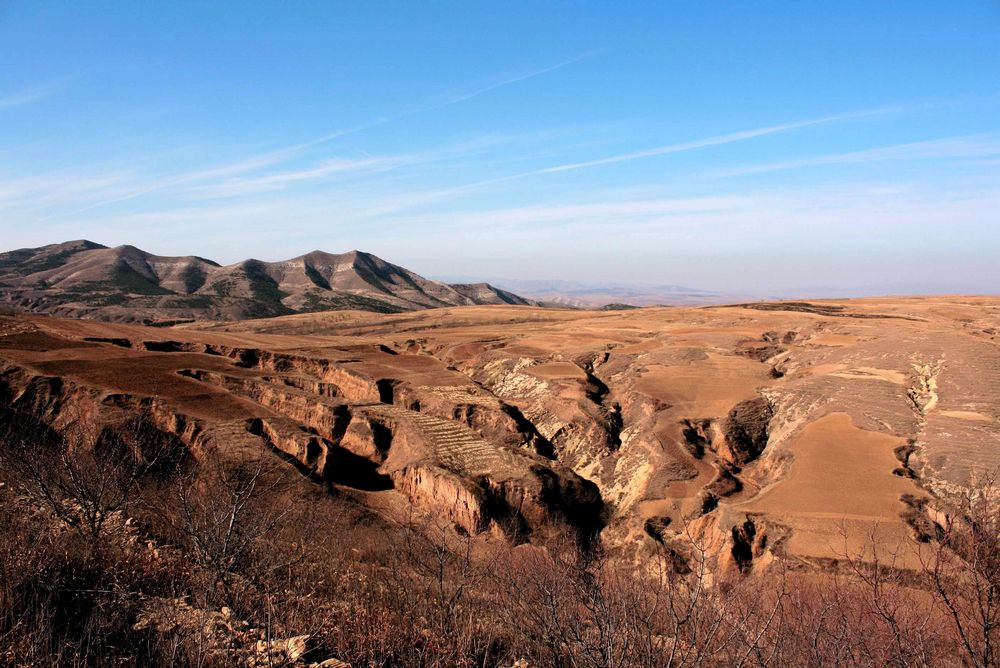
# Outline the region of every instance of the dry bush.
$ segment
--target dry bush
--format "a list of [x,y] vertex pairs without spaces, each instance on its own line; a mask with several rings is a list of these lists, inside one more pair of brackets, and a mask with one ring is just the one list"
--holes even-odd
[[301,628],[310,628],[324,654],[336,656],[360,666],[468,666],[499,665],[497,629],[481,589],[488,564],[474,553],[475,539],[457,532],[452,525],[430,519],[411,519],[406,522],[361,528],[362,540],[353,541],[351,558],[341,561],[337,573],[326,572],[332,585],[318,596],[312,622]]
[[182,547],[195,563],[213,576],[211,586],[220,590],[221,598],[212,602],[223,605],[231,604],[233,577],[259,563],[255,553],[264,539],[278,528],[291,511],[292,505],[288,492],[293,482],[285,465],[262,451],[236,461],[226,460],[213,451],[205,454],[197,466],[172,478],[161,490],[157,501],[170,511],[158,510],[158,517],[171,543]]
[[[540,546],[468,535],[445,522],[413,517],[396,524],[373,514],[352,499],[307,483],[290,465],[262,450],[234,460],[209,451],[180,466],[160,433],[135,425],[64,436],[35,423],[1,431],[0,502],[0,663],[11,665],[230,665],[251,660],[280,665],[285,659],[270,650],[291,636],[309,635],[309,661],[334,656],[358,666],[537,666],[600,668],[680,666],[995,666],[999,614],[1000,516],[992,477],[936,502],[940,528],[922,548],[923,570],[903,569],[876,534],[862,552],[846,556],[835,571],[719,573],[706,547],[685,532],[630,563],[567,535]],[[254,648],[259,639],[267,650],[263,660]]]
[[844,560],[852,577],[849,587],[853,615],[863,630],[861,648],[880,665],[895,666],[932,665],[939,659],[938,638],[942,620],[938,612],[935,599],[918,588],[921,584],[919,576],[905,566],[905,556],[919,554],[920,540],[893,546],[879,539],[877,531],[873,531],[865,545],[857,554],[849,554]]
[[69,529],[48,508],[36,509],[4,488],[0,500],[6,512],[0,513],[0,664],[24,666],[121,665],[124,661],[156,665],[159,640],[132,628],[145,596],[173,597],[187,589],[183,572],[176,563],[159,559],[141,543],[107,541],[100,550],[93,550],[89,537]]
[[993,472],[973,480],[973,484],[945,495],[938,504],[945,515],[941,518],[942,537],[935,545],[932,554],[923,560],[923,566],[937,600],[945,610],[953,632],[958,640],[958,650],[965,664],[977,667],[997,666],[1000,641],[1000,490],[997,473]]
[[756,581],[740,578],[732,582],[714,581],[707,553],[702,545],[688,536],[684,561],[679,561],[676,551],[662,548],[639,566],[625,567],[605,558],[601,553],[582,553],[571,543],[548,551],[529,546],[515,547],[496,559],[494,610],[515,633],[513,653],[527,658],[532,665],[584,666],[597,668],[714,665],[767,665],[773,655],[784,594],[782,580]]
[[0,426],[0,464],[19,491],[37,503],[46,506],[58,519],[84,536],[93,548],[98,549],[105,543],[104,534],[110,523],[123,522],[144,484],[159,476],[167,475],[186,458],[186,447],[176,438],[159,431],[148,414],[141,413],[113,427],[104,426],[82,417],[74,421],[70,430],[58,433],[27,415],[8,410]]

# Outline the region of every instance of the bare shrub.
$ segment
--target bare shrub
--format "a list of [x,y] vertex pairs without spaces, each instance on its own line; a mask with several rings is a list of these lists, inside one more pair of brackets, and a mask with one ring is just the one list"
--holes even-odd
[[942,537],[935,545],[932,554],[923,560],[923,566],[937,600],[943,605],[952,628],[959,641],[958,648],[966,664],[978,667],[994,666],[998,663],[997,648],[1000,643],[1000,490],[997,483],[997,473],[993,472],[974,479],[970,486],[954,490],[940,499]]
[[64,523],[86,537],[93,547],[99,547],[109,522],[123,522],[144,481],[172,470],[186,456],[186,448],[176,439],[159,431],[148,414],[142,413],[112,427],[104,426],[87,419],[77,419],[66,433],[58,433],[29,416],[9,411],[0,427],[0,464],[14,485],[35,502],[46,506]]
[[248,573],[262,563],[255,558],[262,543],[291,513],[293,506],[289,493],[292,484],[287,465],[262,450],[258,453],[248,453],[238,460],[227,459],[215,451],[205,452],[197,465],[173,477],[162,487],[156,498],[155,518],[159,520],[165,538],[182,547],[195,563],[211,575],[211,587],[219,596],[211,598],[216,604],[231,604],[233,577],[241,573]]
[[660,548],[643,563],[629,568],[612,562],[600,553],[582,554],[570,544],[561,549],[543,550],[530,546],[516,547],[494,562],[500,567],[494,580],[497,585],[496,611],[516,633],[515,652],[541,665],[594,667],[598,668],[711,665],[714,661],[730,665],[766,665],[775,652],[774,642],[784,594],[780,578],[768,597],[747,586],[745,578],[726,583],[713,581],[709,557],[703,545],[689,536],[679,547],[685,558],[679,561],[677,549]]
[[355,543],[357,551],[335,576],[335,589],[326,593],[333,602],[322,607],[322,622],[311,627],[324,629],[318,636],[325,651],[358,665],[385,666],[466,666],[499,665],[500,631],[481,587],[490,564],[476,550],[477,540],[445,522],[431,518],[416,518],[411,515],[404,523],[386,523],[375,531],[364,531],[365,541]]
[[[854,576],[850,587],[852,614],[868,631],[861,636],[868,641],[864,646],[867,655],[875,657],[880,665],[895,666],[930,665],[934,657],[940,619],[936,612],[934,599],[918,588],[921,584],[906,559],[918,554],[920,540],[891,545],[880,539],[876,528],[857,554],[848,554],[845,560],[850,574]],[[922,598],[922,605],[913,605]]]
[[683,528],[646,545],[635,560],[606,553],[598,542],[581,546],[576,536],[547,526],[545,545],[515,544],[498,536],[472,536],[440,519],[411,516],[398,523],[368,511],[351,496],[315,486],[265,449],[240,455],[210,450],[179,467],[174,443],[149,424],[120,425],[60,435],[31,420],[14,427],[7,411],[0,462],[0,584],[0,665],[232,665],[236,660],[266,665],[288,664],[289,638],[308,650],[299,663],[336,656],[357,666],[539,666],[594,668],[709,666],[996,666],[1000,557],[1000,517],[993,477],[914,509],[937,514],[918,519],[927,527],[911,545],[890,546],[875,532],[863,548],[822,570],[785,571],[780,559],[770,569],[721,570],[706,544]]
[[98,666],[137,662],[155,666],[159,652],[158,640],[133,629],[134,619],[146,596],[175,596],[186,588],[183,571],[174,562],[160,559],[140,544],[107,541],[100,550],[93,550],[88,536],[71,530],[47,508],[37,509],[5,487],[0,492],[4,512],[0,514],[0,665],[35,666],[91,665]]

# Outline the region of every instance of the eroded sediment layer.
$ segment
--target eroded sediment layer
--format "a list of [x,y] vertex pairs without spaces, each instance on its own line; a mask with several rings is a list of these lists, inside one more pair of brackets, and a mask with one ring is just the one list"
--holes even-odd
[[[328,357],[277,353],[262,349],[187,342],[135,340],[124,337],[60,337],[31,327],[4,341],[7,360],[0,376],[0,391],[8,409],[62,430],[84,415],[99,422],[113,421],[114,414],[144,411],[160,428],[182,440],[194,453],[215,446],[233,453],[268,449],[285,457],[312,479],[369,493],[400,492],[424,512],[448,519],[472,534],[494,528],[525,539],[542,526],[564,523],[589,539],[602,522],[602,502],[595,486],[532,450],[540,436],[514,410],[472,383],[448,389],[432,385],[415,385],[392,378],[379,363],[395,354],[379,346],[340,350]],[[149,386],[178,388],[172,392],[142,392]],[[238,412],[239,419],[219,419],[211,414],[214,405],[225,418]],[[68,372],[66,376],[47,375],[61,366]],[[45,346],[23,345],[31,337]],[[71,361],[64,358],[69,350],[76,351]]]
[[0,399],[61,430],[72,412],[152,409],[163,432],[178,436],[195,455],[205,447],[265,449],[287,459],[311,479],[350,491],[379,508],[411,506],[472,533],[495,530],[532,541],[545,526],[567,526],[584,536],[602,530],[603,545],[630,559],[683,533],[696,533],[720,563],[747,571],[777,557],[807,564],[833,563],[875,527],[901,539],[921,532],[927,498],[996,463],[1000,436],[1000,301],[983,299],[926,299],[593,313],[500,307],[454,309],[397,316],[320,314],[223,325],[192,325],[168,330],[44,319],[4,318],[0,324]]

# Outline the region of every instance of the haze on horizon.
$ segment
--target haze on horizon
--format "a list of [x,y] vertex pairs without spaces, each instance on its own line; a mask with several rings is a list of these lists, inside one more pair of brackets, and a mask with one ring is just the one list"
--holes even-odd
[[637,3],[627,6],[434,3],[303,4],[191,3],[54,3],[13,0],[0,4],[0,251],[84,238],[108,245],[131,244],[162,255],[199,255],[226,263],[252,257],[272,261],[319,249],[336,252],[360,248],[425,275],[684,285],[718,292],[799,295],[806,293],[1000,292],[1000,2],[947,3]]

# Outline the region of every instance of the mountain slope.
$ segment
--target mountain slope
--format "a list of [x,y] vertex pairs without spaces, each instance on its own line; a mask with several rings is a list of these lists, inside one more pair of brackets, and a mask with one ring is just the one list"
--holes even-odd
[[252,259],[225,266],[197,256],[172,257],[156,256],[129,245],[109,248],[89,241],[78,240],[31,249],[22,249],[0,254],[0,301],[20,310],[125,322],[163,323],[180,320],[234,320],[343,309],[354,309],[390,313],[440,307],[485,304],[531,305],[535,303],[487,284],[453,286],[426,278],[360,250],[339,254],[316,251],[284,261],[268,262]]
[[496,287],[488,283],[482,282],[478,283],[451,284],[451,287],[461,294],[482,304],[531,305],[537,303],[510,292]]

